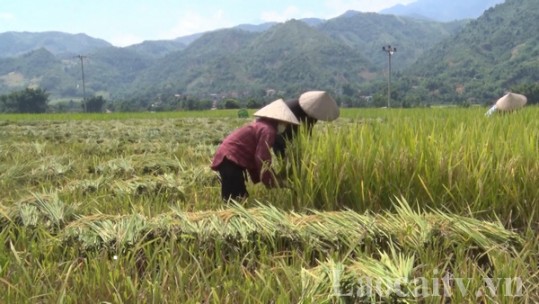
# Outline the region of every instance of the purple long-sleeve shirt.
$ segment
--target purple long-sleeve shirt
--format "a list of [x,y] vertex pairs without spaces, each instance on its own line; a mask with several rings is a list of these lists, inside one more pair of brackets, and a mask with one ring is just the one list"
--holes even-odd
[[271,160],[271,152],[270,150],[274,143],[277,132],[277,122],[258,118],[257,120],[237,129],[225,138],[217,150],[210,167],[214,170],[218,170],[218,167],[225,157],[229,160],[244,168],[248,171],[253,183],[257,183],[261,181],[267,187],[273,187],[275,183],[273,176],[273,172],[270,168]]

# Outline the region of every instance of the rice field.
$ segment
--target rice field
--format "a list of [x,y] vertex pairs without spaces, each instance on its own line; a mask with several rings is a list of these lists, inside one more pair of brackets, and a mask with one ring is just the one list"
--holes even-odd
[[252,118],[237,118],[236,110],[161,113],[0,115],[0,303],[534,303],[539,301],[539,236],[539,135],[538,108],[528,107],[514,114],[484,117],[485,108],[412,109],[344,109],[336,122],[316,124],[311,136],[302,133],[289,147],[287,158],[274,160],[275,169],[288,175],[286,188],[267,190],[261,185],[248,184],[249,200],[225,205],[220,201],[220,185],[216,173],[208,169],[214,152],[222,138]]

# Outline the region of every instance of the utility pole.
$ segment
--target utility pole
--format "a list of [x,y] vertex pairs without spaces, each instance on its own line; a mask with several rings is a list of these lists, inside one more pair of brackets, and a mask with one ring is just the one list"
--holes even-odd
[[387,52],[388,54],[388,100],[387,107],[390,108],[391,90],[391,57],[397,50],[397,49],[390,45],[386,46],[383,46],[383,51]]
[[80,60],[81,64],[82,81],[83,91],[83,108],[84,112],[87,112],[86,103],[85,83],[84,68],[84,59],[88,57],[86,56],[78,55],[74,57],[81,59]]

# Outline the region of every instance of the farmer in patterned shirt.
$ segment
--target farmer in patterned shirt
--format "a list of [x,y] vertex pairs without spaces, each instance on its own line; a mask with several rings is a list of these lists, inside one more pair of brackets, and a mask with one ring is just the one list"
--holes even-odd
[[271,148],[274,144],[276,136],[281,133],[290,125],[298,125],[299,121],[281,98],[258,110],[254,115],[258,119],[234,131],[225,138],[215,153],[211,166],[212,170],[219,171],[221,183],[221,196],[226,202],[230,199],[239,200],[246,198],[248,194],[246,187],[245,171],[254,183],[262,182],[268,188],[279,186],[271,166]]

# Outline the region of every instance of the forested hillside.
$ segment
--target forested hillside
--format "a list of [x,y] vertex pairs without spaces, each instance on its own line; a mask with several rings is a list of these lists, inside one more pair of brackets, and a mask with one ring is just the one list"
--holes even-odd
[[53,99],[81,98],[83,94],[81,74],[84,65],[86,91],[88,96],[99,95],[111,100],[141,98],[147,99],[166,98],[178,95],[195,97],[199,99],[218,98],[257,98],[265,95],[267,91],[276,91],[289,96],[309,88],[326,89],[339,96],[343,92],[352,97],[375,79],[383,79],[386,66],[386,56],[380,51],[383,44],[392,43],[399,47],[399,59],[395,64],[395,69],[400,70],[411,64],[426,50],[451,34],[464,23],[449,23],[429,22],[409,18],[354,12],[349,12],[331,20],[312,19],[294,20],[279,24],[264,24],[257,26],[240,25],[233,28],[214,31],[170,41],[150,41],[128,47],[118,48],[108,45],[83,53],[83,61],[74,53],[70,55],[56,53],[45,47],[38,52],[49,55],[50,60],[36,60],[37,53],[33,52],[23,56],[0,59],[0,95],[29,86],[45,88]]
[[96,49],[113,46],[104,40],[91,37],[85,34],[70,34],[59,32],[42,32],[38,33],[24,32],[5,32],[0,34],[0,58],[13,57],[20,56],[37,49],[44,48],[55,55],[70,55],[93,52]]
[[277,25],[269,30],[260,34],[256,34],[233,29],[223,30],[205,35],[180,53],[176,53],[166,57],[153,67],[144,72],[137,80],[139,87],[151,80],[156,81],[158,91],[173,90],[169,93],[192,94],[198,95],[221,94],[236,96],[253,96],[263,94],[268,88],[284,91],[299,91],[309,88],[324,87],[328,89],[337,89],[339,85],[351,81],[358,82],[362,80],[361,72],[369,69],[369,62],[357,51],[341,42],[327,36],[299,21],[290,21],[284,24]]
[[[534,29],[539,28],[539,2],[535,0],[507,0],[506,2],[488,10],[479,18],[471,22],[457,34],[437,45],[429,51],[408,70],[409,77],[402,77],[411,85],[415,85],[417,90],[424,90],[426,94],[433,101],[455,102],[453,101],[484,103],[502,95],[505,91],[524,83],[537,83],[539,79],[539,32]],[[410,95],[414,92],[402,83],[402,91]]]
[[382,46],[390,44],[398,48],[398,57],[393,66],[394,70],[401,70],[413,63],[427,50],[432,46],[456,33],[468,21],[461,21],[445,23],[379,14],[350,11],[339,18],[335,18],[319,25],[318,29],[328,35],[344,42],[351,47],[356,48],[376,66],[380,67],[386,64],[387,58],[382,51]]
[[[538,28],[539,2],[532,0],[509,0],[488,10],[479,19],[446,23],[411,18],[350,11],[338,17],[328,20],[315,19],[293,20],[283,23],[261,25],[257,27],[242,25],[233,28],[218,30],[171,41],[151,41],[128,47],[118,48],[90,39],[86,46],[96,48],[83,54],[83,60],[70,48],[65,52],[44,47],[19,56],[0,58],[0,95],[29,87],[45,89],[52,99],[81,99],[83,95],[81,73],[84,66],[86,96],[102,96],[112,103],[122,102],[122,109],[129,109],[131,104],[138,104],[133,108],[144,109],[155,101],[173,108],[180,102],[196,100],[220,100],[231,98],[242,100],[272,98],[272,94],[289,97],[310,89],[321,89],[329,91],[341,102],[348,105],[379,105],[362,103],[361,99],[368,95],[380,100],[387,92],[388,55],[381,47],[390,44],[398,49],[392,57],[392,99],[401,106],[447,103],[469,104],[474,103],[487,104],[508,90],[524,86],[537,85],[539,70],[539,34],[533,29]],[[64,47],[75,44],[86,36],[64,34]],[[12,43],[20,46],[30,35],[0,35],[20,39]]]
[[487,9],[497,4],[505,2],[502,0],[453,0],[449,1],[431,0],[417,0],[405,5],[400,4],[390,8],[383,10],[379,13],[386,14],[402,15],[446,22],[450,21],[468,19],[474,19],[480,16]]
[[381,50],[382,46],[394,40],[399,47],[402,40],[399,57],[404,59],[398,63],[396,69],[403,69],[413,63],[425,50],[457,31],[465,22],[446,23],[432,22],[407,18],[355,12],[349,12],[339,17],[325,22],[314,22],[312,27],[302,21],[294,20],[281,24],[277,24],[264,31],[243,31],[238,28],[221,30],[207,33],[189,45],[182,52],[175,52],[159,60],[155,64],[139,74],[130,93],[139,96],[152,96],[195,95],[201,98],[230,97],[238,98],[261,97],[269,91],[276,91],[289,96],[311,88],[322,88],[338,95],[344,94],[352,97],[362,93],[368,94],[371,81],[384,78],[387,57]]

